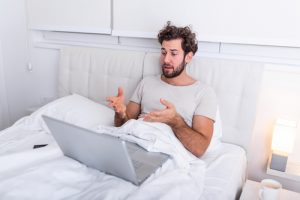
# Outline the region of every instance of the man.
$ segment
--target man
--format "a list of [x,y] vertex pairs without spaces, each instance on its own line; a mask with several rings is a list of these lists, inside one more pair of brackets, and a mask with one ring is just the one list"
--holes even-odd
[[187,74],[186,70],[186,66],[192,59],[198,49],[195,33],[192,33],[189,27],[177,27],[168,22],[166,26],[159,32],[158,37],[161,47],[160,63],[162,68],[162,75],[158,76],[144,78],[139,84],[134,93],[127,106],[124,103],[124,96],[123,89],[119,86],[117,96],[107,98],[108,103],[115,111],[115,125],[120,126],[130,119],[136,119],[142,117],[144,121],[153,122],[160,122],[168,124],[172,129],[177,138],[181,141],[185,148],[198,157],[203,155],[209,144],[213,133],[213,126],[217,108],[216,97],[214,91],[208,86],[196,80]]

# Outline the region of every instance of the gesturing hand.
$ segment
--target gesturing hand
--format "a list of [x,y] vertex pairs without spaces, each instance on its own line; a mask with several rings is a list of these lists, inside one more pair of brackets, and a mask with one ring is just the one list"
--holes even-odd
[[122,88],[123,87],[119,87],[117,96],[113,96],[109,97],[106,98],[107,101],[109,106],[114,109],[115,112],[122,118],[124,118],[126,114],[126,106],[124,102],[125,98],[124,97],[124,92]]
[[144,117],[144,121],[155,122],[160,122],[165,123],[171,126],[172,126],[177,115],[176,109],[174,105],[166,100],[162,99],[160,99],[161,104],[162,104],[167,107],[166,108],[162,110],[156,111],[151,112],[145,115]]

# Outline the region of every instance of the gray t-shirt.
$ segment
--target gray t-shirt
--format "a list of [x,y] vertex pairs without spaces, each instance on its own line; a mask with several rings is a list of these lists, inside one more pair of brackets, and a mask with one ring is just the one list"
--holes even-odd
[[215,93],[213,89],[207,85],[197,80],[194,84],[186,86],[177,86],[171,85],[161,80],[161,76],[150,76],[145,78],[140,82],[132,96],[130,101],[137,103],[141,105],[141,114],[146,114],[153,111],[165,109],[165,106],[160,103],[160,99],[162,98],[172,103],[176,107],[176,111],[180,114],[188,125],[191,126],[194,115],[199,115],[207,117],[215,121],[215,117],[217,109],[217,102]]

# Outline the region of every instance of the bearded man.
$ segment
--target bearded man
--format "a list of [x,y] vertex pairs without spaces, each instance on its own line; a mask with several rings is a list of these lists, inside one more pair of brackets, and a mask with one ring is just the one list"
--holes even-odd
[[198,157],[204,154],[211,140],[213,132],[213,127],[217,109],[217,102],[215,93],[211,87],[195,79],[186,73],[186,65],[190,62],[197,51],[198,47],[195,33],[193,33],[189,27],[177,27],[168,22],[166,26],[158,32],[158,40],[161,44],[160,65],[161,63],[162,74],[158,76],[152,76],[144,78],[137,87],[129,103],[125,106],[123,89],[119,86],[117,96],[107,98],[108,103],[115,111],[115,125],[120,126],[130,119],[134,119],[143,118],[144,121],[153,122],[160,122],[168,124],[185,148]]

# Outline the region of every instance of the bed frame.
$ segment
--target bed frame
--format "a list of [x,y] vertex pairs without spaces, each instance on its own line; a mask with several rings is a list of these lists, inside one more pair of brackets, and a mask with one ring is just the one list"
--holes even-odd
[[[97,48],[75,47],[63,47],[61,53],[59,75],[59,95],[60,97],[74,93],[80,94],[100,103],[106,104],[105,97],[117,94],[117,86],[123,86],[127,102],[139,82],[145,76],[160,74],[159,53],[124,50]],[[229,143],[236,144],[242,147],[248,152],[255,119],[257,96],[261,79],[263,68],[262,64],[254,62],[206,58],[195,56],[192,62],[188,65],[187,70],[190,75],[210,85],[214,88],[218,98],[222,122],[223,132],[222,140]]]

